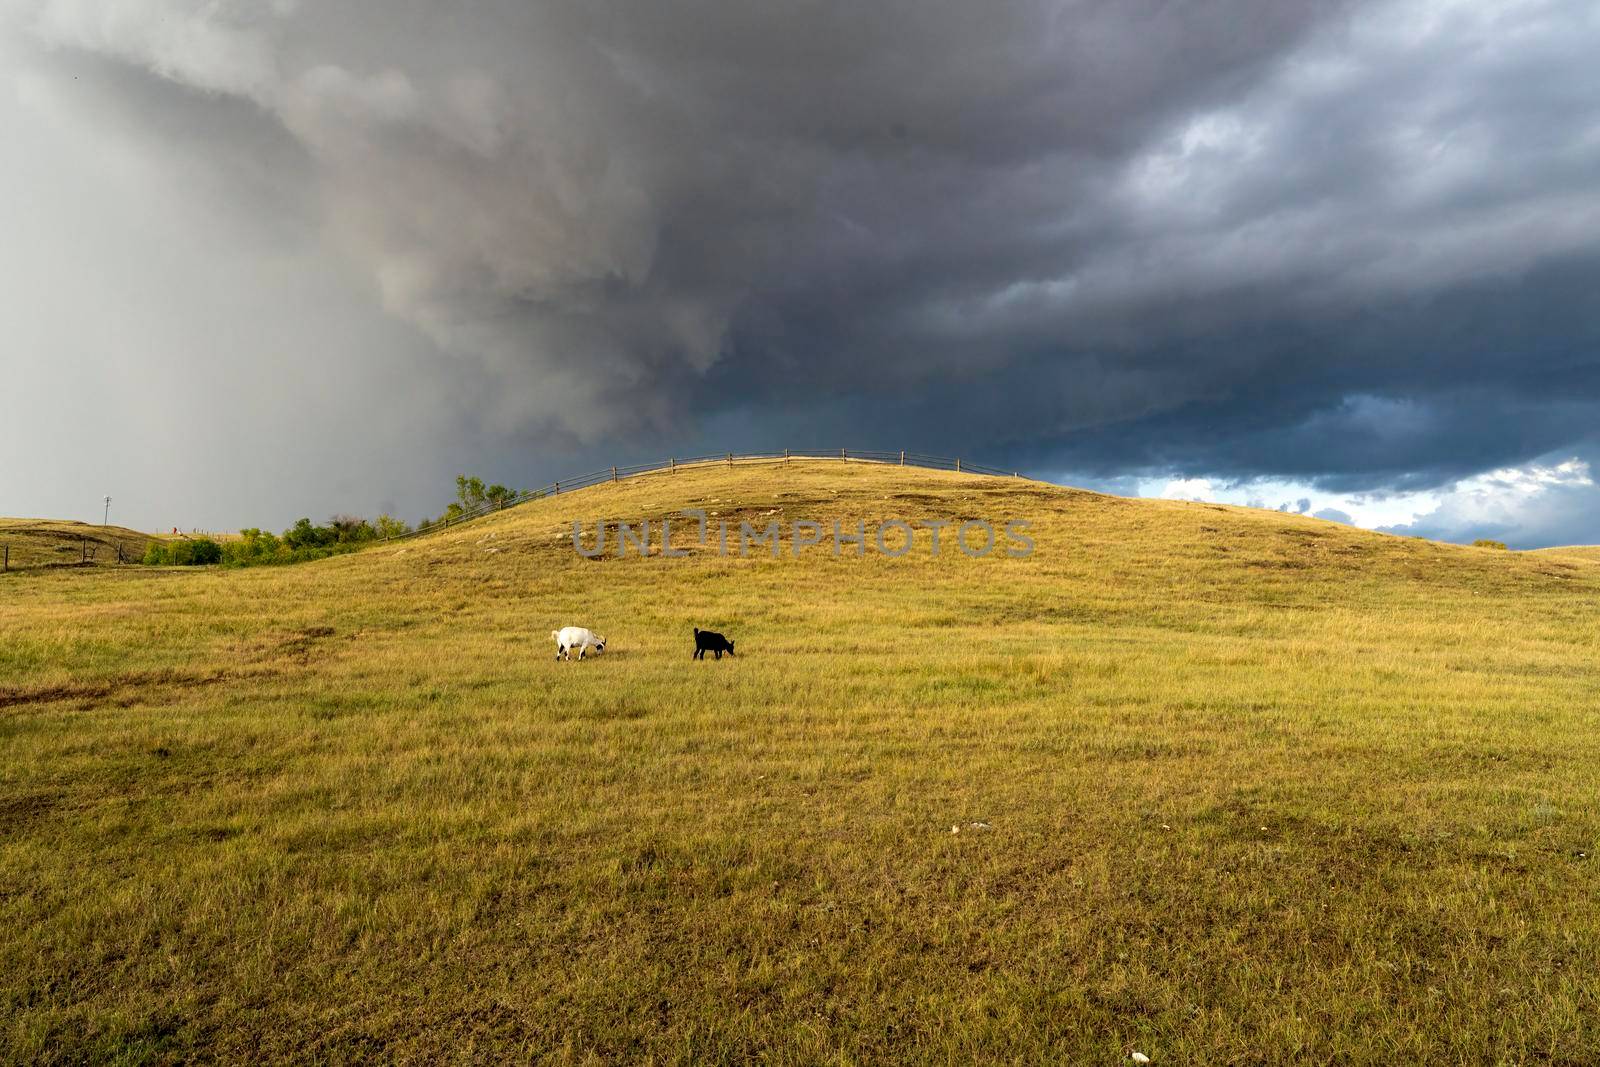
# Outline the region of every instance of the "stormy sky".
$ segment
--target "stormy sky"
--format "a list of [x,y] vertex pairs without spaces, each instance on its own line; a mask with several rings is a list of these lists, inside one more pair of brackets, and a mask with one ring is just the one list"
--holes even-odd
[[1451,540],[1490,536],[1523,546],[1600,540],[1600,7],[1587,0],[1106,0],[1042,3],[457,0],[0,0],[0,513],[92,518],[110,492],[114,518],[143,528],[275,526],[336,511],[437,513],[458,470],[523,487],[596,466],[690,452],[844,446],[957,454],[1091,488],[1255,503]]

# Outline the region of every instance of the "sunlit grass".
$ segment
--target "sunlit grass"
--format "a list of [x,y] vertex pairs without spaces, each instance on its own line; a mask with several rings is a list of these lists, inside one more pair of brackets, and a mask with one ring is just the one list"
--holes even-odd
[[[845,1062],[897,1059],[1114,1062],[1137,1048],[1162,1063],[1303,1059],[1595,1062],[1597,1043],[1600,564],[1580,557],[1455,548],[1246,509],[1108,498],[1028,483],[857,464],[815,463],[667,473],[545,500],[439,535],[299,567],[200,573],[135,570],[13,574],[0,583],[0,983],[10,1059],[355,1058]],[[661,518],[686,506],[733,520],[1029,519],[1038,549],[1030,559],[930,557],[924,535],[906,558],[795,557],[582,560],[571,549],[571,520]],[[589,625],[611,642],[598,660],[557,664],[549,630]],[[738,657],[692,662],[694,625],[736,638]]]

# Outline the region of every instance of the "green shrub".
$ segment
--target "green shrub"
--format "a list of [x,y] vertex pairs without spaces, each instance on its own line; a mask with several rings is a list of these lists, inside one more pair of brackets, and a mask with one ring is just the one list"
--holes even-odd
[[283,541],[292,550],[322,547],[336,543],[338,539],[337,532],[330,528],[314,526],[308,518],[302,517],[289,529],[284,532]]
[[1485,548],[1503,550],[1507,550],[1507,545],[1499,541],[1488,539],[1479,539],[1472,542],[1473,547]]
[[[320,526],[304,516],[278,536],[258,528],[241,529],[239,540],[219,545],[209,539],[175,543],[159,550],[153,546],[145,562],[165,564],[218,563],[232,567],[299,563],[353,551],[372,541],[393,538],[413,532],[413,528],[404,521],[383,513],[373,522],[357,516],[337,514]],[[487,485],[480,478],[461,475],[456,480],[457,500],[450,502],[441,520],[459,521],[466,513],[489,506],[502,509],[517,501],[519,493],[499,484]],[[430,520],[424,519],[417,526],[431,525]],[[203,540],[208,547],[196,548]]]
[[190,547],[190,565],[212,565],[220,563],[223,557],[222,546],[211,538],[201,537],[187,543]]
[[334,542],[340,544],[359,544],[375,539],[376,534],[372,526],[364,519],[356,516],[342,515],[334,515],[325,528],[334,533]]
[[409,525],[401,520],[382,513],[374,523],[374,533],[378,538],[386,539],[405,535],[411,531]]
[[[353,551],[376,537],[376,530],[362,519],[335,519],[327,526],[313,526],[308,519],[301,519],[280,537],[256,528],[241,529],[239,539],[220,546],[222,564],[232,567],[287,564],[306,562]],[[340,540],[339,528],[342,524],[346,540]]]
[[143,560],[143,564],[155,566],[188,566],[217,564],[224,561],[223,546],[207,536],[190,540],[177,540],[164,544],[157,542],[148,547]]

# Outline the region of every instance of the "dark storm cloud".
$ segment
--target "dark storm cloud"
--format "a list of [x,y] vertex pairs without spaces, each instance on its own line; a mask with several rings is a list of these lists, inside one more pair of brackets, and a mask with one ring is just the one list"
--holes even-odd
[[[1600,141],[1592,111],[1600,92],[1600,13],[1577,0],[1416,0],[753,5],[748,3],[298,2],[0,0],[22,104],[72,114],[201,189],[198,225],[225,227],[229,257],[265,265],[298,255],[339,276],[343,303],[305,321],[302,331],[356,383],[405,369],[406,383],[380,417],[416,426],[424,450],[448,442],[541,476],[522,456],[534,445],[608,457],[682,449],[844,444],[957,452],[1038,471],[1071,471],[1105,485],[1146,470],[1245,480],[1273,474],[1333,491],[1420,489],[1585,443],[1600,413],[1600,315],[1590,297],[1600,279]],[[404,496],[415,487],[373,456],[356,466]],[[252,401],[263,412],[299,403],[267,382]],[[373,314],[389,316],[412,336],[380,343]]]

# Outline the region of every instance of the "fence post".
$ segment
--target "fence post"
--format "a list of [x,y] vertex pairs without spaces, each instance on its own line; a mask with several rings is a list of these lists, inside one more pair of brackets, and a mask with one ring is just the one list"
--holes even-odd
[[786,465],[789,462],[790,454],[790,449],[786,448],[784,451],[784,461]]
[[900,465],[904,466],[906,462],[906,455],[905,450],[901,450],[900,455]]
[[618,480],[617,469],[614,464],[611,469],[613,476],[613,480],[614,482]]
[[841,460],[847,463],[847,450],[841,447]]
[[675,473],[675,457],[668,460],[670,465],[669,469],[669,473]]
[[555,495],[559,493],[559,481],[553,482],[553,488],[552,495]]
[[727,459],[729,467],[731,468],[733,464],[733,456],[731,452],[728,455]]
[[958,456],[955,461],[955,469],[958,474],[961,470],[961,461]]

